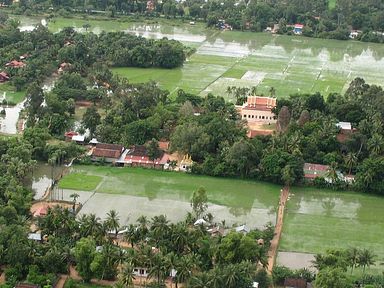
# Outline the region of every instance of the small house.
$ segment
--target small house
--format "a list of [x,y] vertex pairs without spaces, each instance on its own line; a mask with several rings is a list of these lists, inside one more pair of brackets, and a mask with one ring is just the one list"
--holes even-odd
[[89,143],[90,145],[95,146],[97,146],[95,145],[99,143],[97,139],[96,138],[92,138]]
[[315,179],[317,177],[325,177],[330,167],[327,165],[318,164],[310,163],[304,163],[304,178],[311,180]]
[[128,149],[125,153],[125,157],[118,162],[125,166],[140,167],[145,167],[152,168],[163,169],[165,164],[169,161],[169,154],[165,153],[160,148],[160,155],[157,159],[151,160],[148,155],[148,152],[145,146],[141,145],[134,145]]
[[82,145],[84,144],[85,136],[83,135],[74,135],[71,140],[74,142],[76,142],[78,144]]
[[237,233],[241,233],[246,234],[250,232],[250,228],[245,225],[242,225],[237,227],[236,226],[235,230]]
[[303,31],[304,25],[302,24],[296,23],[298,24],[295,24],[293,29],[293,33],[297,35],[301,35]]
[[3,83],[9,81],[10,79],[9,75],[5,72],[0,72],[0,83]]
[[124,147],[122,145],[118,144],[97,143],[91,154],[91,159],[94,161],[98,161],[103,160],[109,163],[115,163],[120,157],[124,151]]
[[356,128],[352,128],[352,124],[349,122],[339,122],[335,125],[340,129],[336,137],[336,138],[339,143],[343,143],[345,142],[350,138],[353,133],[357,131],[357,129]]
[[133,270],[133,275],[140,277],[146,277],[144,278],[148,277],[149,273],[149,269],[147,268],[135,267]]
[[284,287],[287,288],[307,288],[307,281],[304,279],[287,278],[284,282]]
[[48,213],[48,207],[46,206],[42,206],[37,209],[37,210],[33,212],[33,216],[36,217],[43,217],[47,215]]
[[65,135],[65,140],[68,142],[73,140],[71,139],[75,136],[79,135],[80,134],[74,131],[67,131],[69,132],[65,132],[64,137]]
[[58,72],[59,74],[64,72],[68,70],[72,65],[69,63],[64,62],[60,64],[58,70]]
[[13,60],[5,64],[6,67],[17,68],[21,68],[26,66],[26,64],[24,62],[15,60]]
[[28,239],[31,240],[38,242],[41,242],[42,240],[42,238],[41,233],[29,233],[28,235]]

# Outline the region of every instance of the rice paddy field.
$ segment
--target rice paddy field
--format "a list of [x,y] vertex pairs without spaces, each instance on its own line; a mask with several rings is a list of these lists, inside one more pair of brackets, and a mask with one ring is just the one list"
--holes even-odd
[[[183,67],[171,70],[152,68],[113,68],[114,73],[127,77],[132,83],[138,83],[153,80],[159,83],[161,87],[170,91],[173,96],[179,88],[203,96],[209,93],[225,97],[229,101],[235,100],[225,92],[228,86],[248,87],[257,86],[259,94],[269,95],[271,87],[275,88],[275,95],[279,97],[285,97],[295,93],[309,93],[320,92],[326,96],[333,92],[344,92],[352,80],[356,77],[363,77],[368,83],[382,85],[384,81],[384,50],[381,44],[309,38],[298,36],[273,35],[268,33],[258,33],[235,31],[222,31],[206,28],[203,23],[190,24],[175,20],[159,19],[144,19],[139,22],[129,19],[102,20],[98,19],[62,18],[58,17],[49,21],[48,26],[51,31],[56,32],[65,27],[71,26],[80,32],[124,31],[148,38],[159,39],[163,37],[179,40],[188,46],[196,48],[196,53],[189,57]],[[35,24],[45,19],[21,17],[21,29],[30,29]],[[85,28],[87,23],[90,28]]]
[[71,200],[70,195],[75,191],[80,195],[79,200],[84,205],[79,214],[85,214],[94,213],[102,219],[112,209],[118,210],[122,223],[132,223],[143,214],[149,218],[163,213],[172,221],[183,220],[187,212],[191,211],[190,200],[194,191],[201,187],[206,189],[209,202],[208,212],[212,213],[216,222],[226,221],[227,225],[246,224],[250,227],[262,227],[269,222],[275,224],[277,207],[281,186],[260,182],[199,176],[182,173],[170,172],[136,168],[124,168],[101,166],[74,166],[71,172],[60,181],[58,195],[63,195],[64,199]]
[[377,256],[377,266],[370,268],[371,272],[380,272],[384,270],[384,267],[380,264],[384,262],[384,248],[383,244],[384,234],[384,198],[371,195],[348,192],[341,192],[322,190],[311,188],[294,188],[290,189],[292,194],[288,202],[285,216],[282,236],[280,244],[279,251],[288,252],[319,253],[324,253],[327,249],[338,248],[342,249],[352,247],[371,249]]

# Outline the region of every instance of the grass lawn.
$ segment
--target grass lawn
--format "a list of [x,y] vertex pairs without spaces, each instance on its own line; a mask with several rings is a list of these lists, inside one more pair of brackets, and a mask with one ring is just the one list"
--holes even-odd
[[5,96],[6,100],[16,104],[21,102],[24,100],[26,91],[25,90],[21,91],[15,91],[15,88],[11,85],[8,83],[3,83],[1,84],[0,85],[0,94],[6,93],[5,94]]
[[332,9],[336,7],[336,0],[329,0],[328,3],[329,10],[330,9]]
[[[377,256],[378,263],[384,262],[384,248],[383,244],[384,234],[384,198],[370,195],[347,192],[342,192],[322,190],[313,188],[299,188],[293,187],[290,192],[294,194],[288,202],[286,215],[285,215],[282,238],[280,244],[280,251],[316,253],[321,253],[333,248],[346,248],[350,247],[365,248],[372,250]],[[377,266],[370,269],[373,271],[382,271],[384,266]]]
[[92,175],[88,175],[84,173],[72,173],[70,174],[65,176],[59,183],[59,188],[66,189],[71,189],[87,191],[92,191],[96,189],[97,185],[101,182],[102,178],[101,176]]

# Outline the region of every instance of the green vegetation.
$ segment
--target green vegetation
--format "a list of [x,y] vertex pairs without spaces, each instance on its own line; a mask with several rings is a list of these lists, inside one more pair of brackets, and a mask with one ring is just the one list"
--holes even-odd
[[336,5],[337,0],[328,0],[328,5],[329,9],[333,9],[337,6]]
[[[60,187],[69,189],[82,190],[83,185],[88,186],[87,179],[90,179],[90,186],[94,177],[99,178],[104,177],[103,182],[97,190],[97,192],[102,193],[128,195],[147,197],[155,195],[160,198],[167,199],[180,199],[188,202],[192,198],[193,192],[200,187],[204,187],[208,192],[208,199],[211,203],[233,207],[246,207],[251,208],[256,198],[267,207],[275,206],[276,204],[281,187],[277,185],[261,182],[209,177],[205,176],[191,175],[183,173],[168,172],[149,169],[135,168],[120,168],[104,166],[76,165],[73,173],[66,175],[60,182]],[[74,181],[80,173],[82,181],[77,185]],[[74,185],[61,184],[66,182]]]
[[87,175],[83,173],[72,173],[70,174],[65,176],[59,183],[59,188],[66,189],[70,189],[87,191],[91,191],[95,190],[99,183],[101,182],[102,178],[101,176],[89,175]]
[[21,102],[24,100],[26,91],[15,91],[15,88],[11,85],[8,83],[3,83],[1,84],[0,85],[0,94],[6,93],[5,94],[5,98],[8,102],[16,104]]
[[[380,261],[384,259],[384,249],[382,242],[384,235],[383,211],[384,199],[381,197],[348,192],[340,192],[310,188],[303,188],[291,187],[292,196],[288,203],[284,222],[282,238],[280,244],[280,251],[289,251],[313,253],[323,253],[328,249],[346,249],[350,247],[361,247],[368,248],[378,256],[376,260]],[[383,266],[370,267],[371,271],[383,271]]]

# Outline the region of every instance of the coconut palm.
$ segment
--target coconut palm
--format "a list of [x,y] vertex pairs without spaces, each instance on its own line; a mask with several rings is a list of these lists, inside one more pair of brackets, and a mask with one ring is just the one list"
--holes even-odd
[[121,274],[119,276],[119,281],[124,287],[128,287],[129,288],[134,287],[133,281],[135,280],[135,276],[133,272],[134,267],[129,263],[125,263],[122,270]]
[[165,265],[166,261],[162,254],[161,253],[157,253],[153,255],[152,256],[150,260],[150,267],[148,276],[151,278],[156,277],[158,285],[159,284],[163,283],[164,280],[168,271],[169,271],[167,265]]
[[364,249],[360,251],[359,250],[358,261],[357,263],[359,267],[363,267],[363,273],[365,273],[365,268],[375,264],[375,261],[376,255],[371,252],[371,251],[367,249]]
[[383,137],[379,134],[375,133],[368,141],[368,148],[373,155],[379,155],[382,153],[384,146],[384,142]]
[[347,257],[348,261],[350,264],[351,270],[351,274],[353,273],[353,269],[358,265],[359,257],[359,249],[355,248],[356,247],[352,247],[347,250]]
[[72,193],[70,196],[70,198],[74,199],[73,200],[73,204],[72,209],[74,213],[75,211],[77,197],[78,198],[80,197],[80,195],[76,193]]
[[348,174],[351,174],[351,171],[353,167],[357,164],[358,159],[356,154],[351,152],[344,157],[344,161],[349,170]]
[[146,216],[142,215],[137,220],[137,221],[139,224],[138,230],[141,241],[145,239],[148,232],[148,220]]
[[276,91],[274,87],[270,87],[269,91],[270,95],[270,97],[275,97],[276,93]]
[[115,237],[117,238],[118,232],[118,230],[120,226],[118,213],[114,210],[112,208],[107,214],[107,218],[105,222],[105,225],[107,229],[109,229],[115,233]]
[[152,238],[156,240],[156,244],[159,248],[160,243],[163,240],[167,237],[169,229],[168,224],[169,222],[164,214],[159,216],[156,216],[152,218],[152,224],[150,228],[153,237]]
[[331,181],[331,183],[335,183],[338,179],[337,170],[337,164],[336,162],[332,162],[326,174],[326,178],[327,176]]
[[195,276],[191,277],[190,282],[189,280],[188,287],[191,288],[212,288],[212,279],[210,274],[206,272],[203,272]]
[[138,239],[137,231],[137,227],[135,225],[131,224],[130,224],[127,229],[127,230],[124,234],[124,240],[128,242],[131,246],[132,248],[137,241]]

